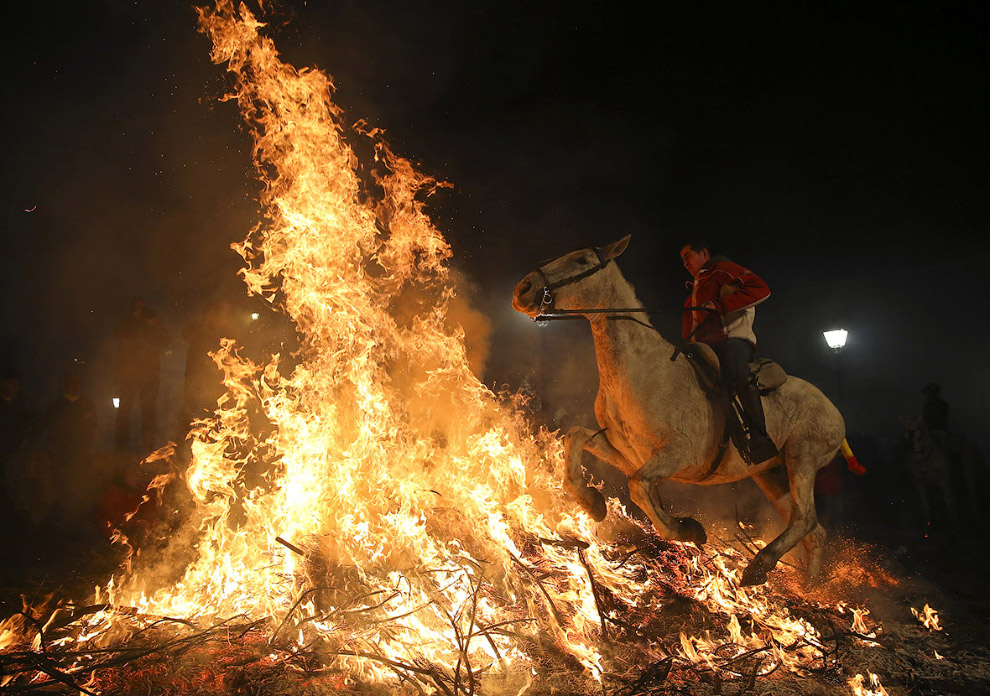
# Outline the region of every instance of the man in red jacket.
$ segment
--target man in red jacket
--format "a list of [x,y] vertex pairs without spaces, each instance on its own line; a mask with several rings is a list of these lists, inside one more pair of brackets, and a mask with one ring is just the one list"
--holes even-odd
[[682,322],[683,339],[709,344],[718,356],[723,384],[728,393],[737,397],[749,421],[749,455],[754,465],[778,455],[777,448],[766,432],[764,414],[758,387],[749,367],[755,353],[756,339],[753,329],[755,306],[767,298],[770,292],[766,283],[751,271],[722,257],[713,257],[706,242],[696,241],[685,245],[680,253],[684,266],[695,279],[687,284],[691,292],[684,307],[704,307],[714,311],[684,311]]

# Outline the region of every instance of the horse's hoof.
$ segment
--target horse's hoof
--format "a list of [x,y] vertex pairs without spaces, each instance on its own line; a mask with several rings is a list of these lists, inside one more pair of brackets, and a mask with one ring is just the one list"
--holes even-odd
[[693,518],[687,517],[682,518],[678,518],[678,540],[685,542],[695,543],[698,547],[704,545],[707,541],[707,535],[703,526]]
[[758,567],[756,563],[751,562],[744,571],[741,578],[740,585],[744,587],[749,586],[760,585],[766,583],[768,578],[767,573]]
[[603,521],[607,515],[607,507],[606,500],[602,493],[597,489],[592,487],[587,487],[578,494],[582,506],[591,517],[597,522]]

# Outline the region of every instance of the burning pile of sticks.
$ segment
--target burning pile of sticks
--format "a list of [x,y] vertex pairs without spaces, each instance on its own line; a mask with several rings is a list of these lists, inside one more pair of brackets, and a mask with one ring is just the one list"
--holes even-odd
[[[398,620],[386,612],[387,597],[369,596],[349,577],[345,587],[328,584],[328,579],[344,577],[340,572],[317,572],[290,612],[278,621],[235,616],[207,625],[178,618],[140,615],[136,610],[103,604],[34,609],[28,606],[4,623],[6,646],[0,656],[0,674],[6,693],[248,693],[412,692],[454,695],[493,692],[494,676],[471,662],[471,644],[476,641],[492,641],[493,636],[511,636],[541,670],[530,677],[530,693],[601,693],[619,696],[655,693],[744,694],[770,679],[781,694],[792,684],[797,692],[811,680],[821,688],[841,684],[840,693],[850,693],[845,683],[867,663],[883,663],[885,632],[863,612],[856,611],[852,628],[846,608],[817,604],[785,590],[774,590],[778,600],[817,630],[786,645],[775,638],[765,616],[717,611],[697,597],[704,588],[747,560],[736,546],[716,542],[702,549],[645,536],[608,545],[604,555],[615,568],[630,568],[651,578],[650,597],[619,597],[599,583],[585,558],[585,541],[529,538],[514,561],[546,599],[546,615],[531,615],[489,626],[477,621],[477,603],[495,590],[484,581],[476,582],[470,601],[450,613],[451,630],[461,657],[453,668],[420,659],[401,660],[360,639],[362,626]],[[563,546],[576,554],[585,567],[601,623],[602,673],[597,681],[545,632],[521,629],[564,620],[544,586],[556,573],[540,550],[545,545]],[[338,658],[349,656],[374,661],[388,667],[396,677],[392,684],[370,684],[341,666]],[[334,623],[342,628],[330,637],[299,644],[300,629],[310,622]],[[303,612],[304,600],[322,596],[335,605],[317,616]],[[761,647],[742,648],[737,637],[744,633],[760,637]],[[102,617],[111,610],[122,619],[109,625]],[[777,575],[797,575],[784,568]],[[94,640],[93,630],[106,631]]]

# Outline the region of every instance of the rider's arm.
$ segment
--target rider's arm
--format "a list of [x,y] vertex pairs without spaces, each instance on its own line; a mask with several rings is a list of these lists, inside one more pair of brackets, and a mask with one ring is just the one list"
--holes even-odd
[[718,298],[712,301],[716,310],[723,314],[729,312],[745,309],[763,301],[771,294],[768,285],[759,276],[745,268],[732,262],[725,261],[718,264],[713,273],[718,274],[714,279],[718,282],[719,286]]

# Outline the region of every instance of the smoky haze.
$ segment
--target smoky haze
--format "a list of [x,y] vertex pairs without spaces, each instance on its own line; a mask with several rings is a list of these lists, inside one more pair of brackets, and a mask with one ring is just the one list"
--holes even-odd
[[[773,294],[757,313],[760,350],[838,400],[837,367],[841,368],[843,411],[851,428],[893,439],[899,432],[898,416],[919,413],[925,383],[941,382],[954,426],[985,440],[990,375],[975,351],[990,338],[985,322],[975,320],[988,260],[986,176],[987,59],[978,27],[980,10],[943,6],[936,16],[916,6],[870,13],[711,14],[667,9],[663,18],[566,5],[421,8],[403,3],[283,3],[269,16],[270,32],[287,61],[328,70],[348,118],[384,128],[397,153],[417,160],[426,172],[455,185],[431,199],[430,211],[454,250],[453,264],[474,284],[459,315],[486,384],[539,390],[547,425],[590,421],[597,380],[588,328],[576,322],[539,329],[509,307],[512,286],[540,260],[588,244],[603,244],[632,233],[632,245],[619,263],[648,308],[679,307],[687,278],[676,254],[683,240],[699,236],[768,280]],[[228,248],[259,221],[249,142],[234,106],[217,100],[225,92],[223,70],[209,62],[209,41],[196,33],[193,8],[180,4],[102,0],[84,5],[55,3],[14,12],[6,24],[12,108],[4,109],[3,212],[6,264],[0,282],[3,363],[23,374],[24,389],[40,402],[52,397],[60,374],[80,368],[108,426],[113,327],[134,296],[146,297],[174,338],[164,359],[164,414],[182,386],[184,326],[214,300],[226,300],[245,334],[259,335],[247,316],[256,310],[275,325],[263,303],[247,298],[236,272],[241,260]],[[837,324],[851,331],[839,366],[820,335]],[[677,318],[664,314],[653,321],[670,341],[680,332]]]

